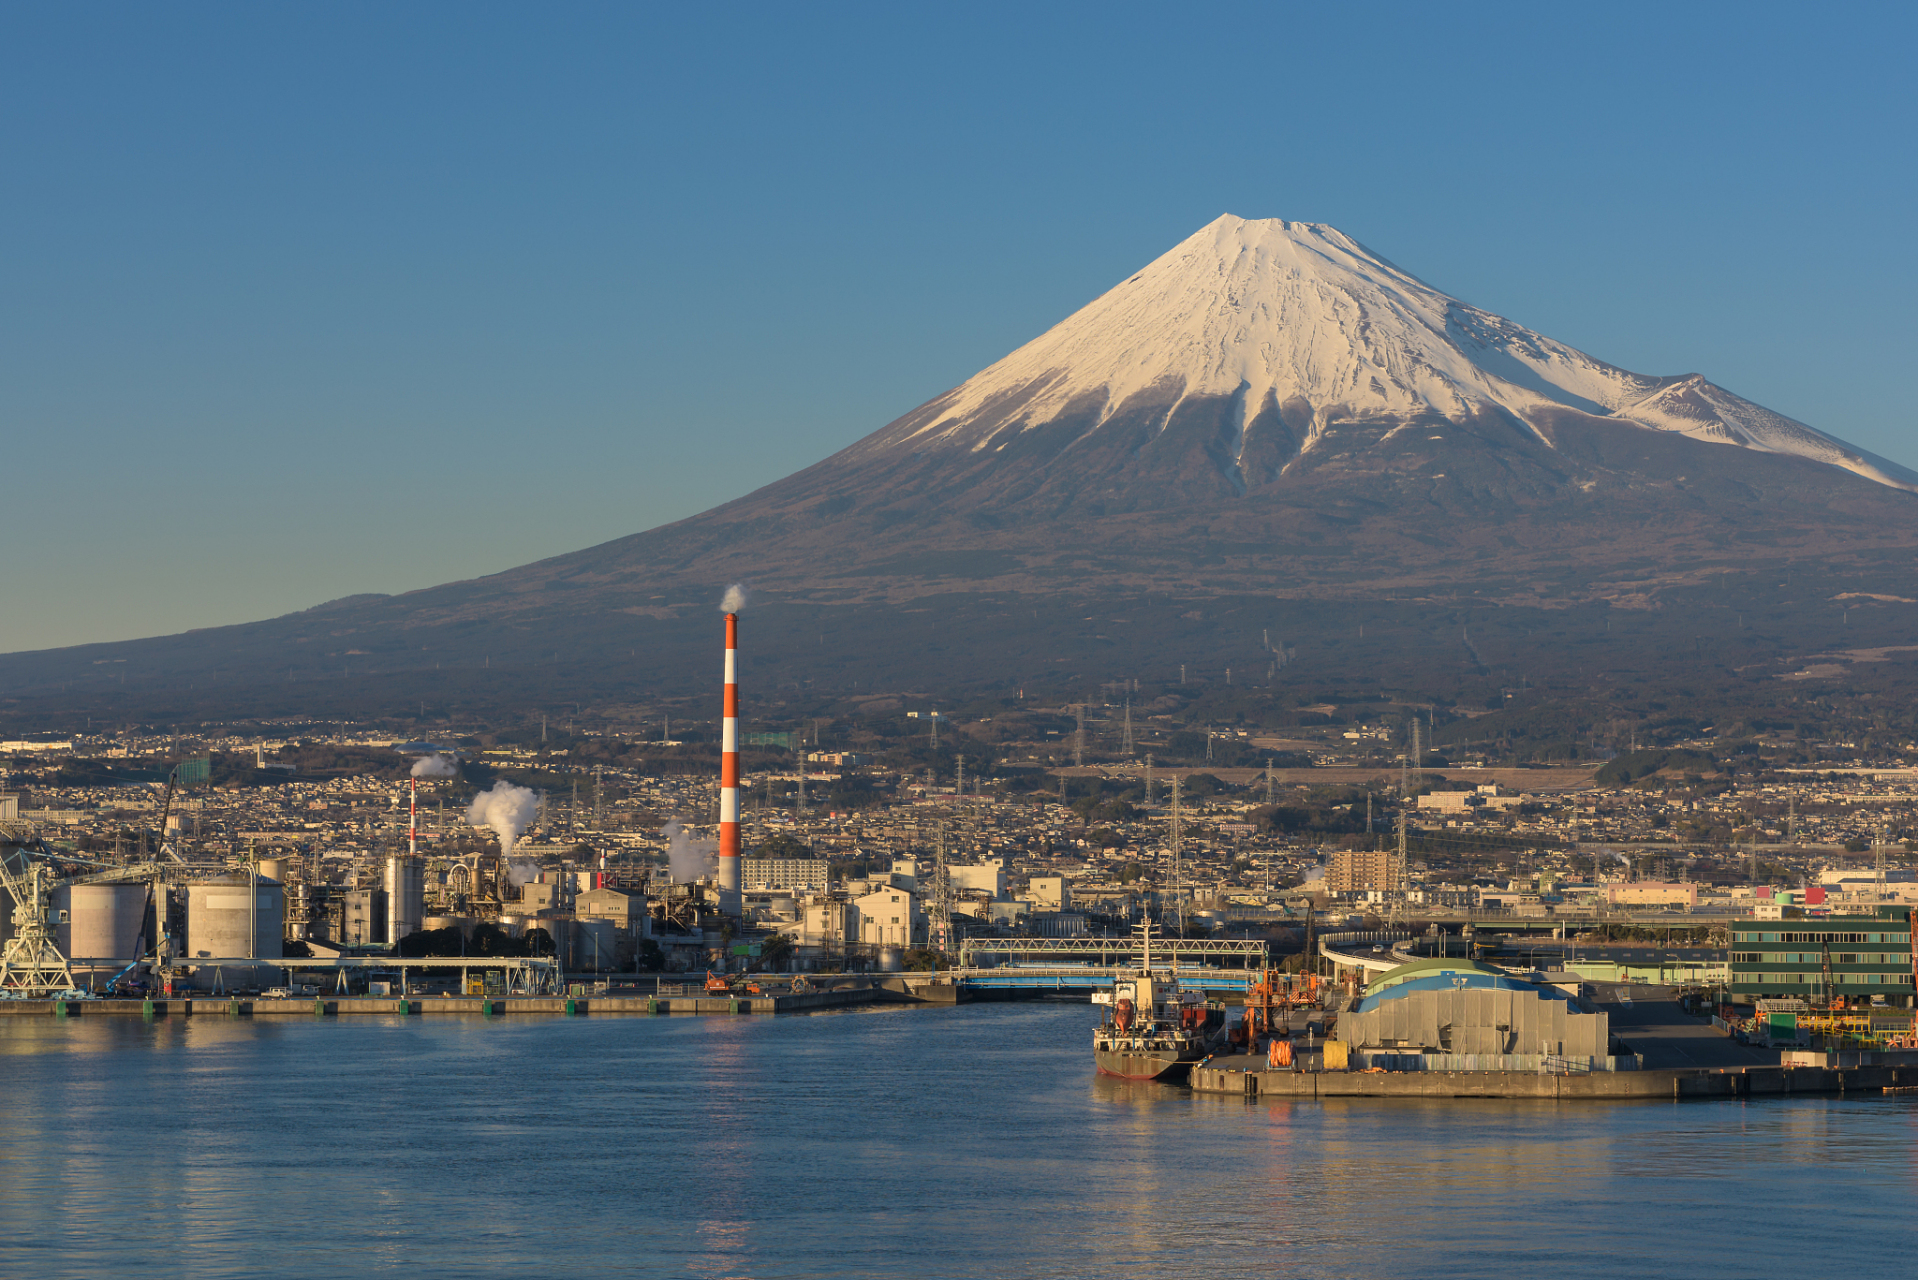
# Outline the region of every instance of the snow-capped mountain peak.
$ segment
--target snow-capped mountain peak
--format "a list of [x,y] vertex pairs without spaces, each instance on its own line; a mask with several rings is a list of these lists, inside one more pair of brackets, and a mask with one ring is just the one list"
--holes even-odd
[[1310,451],[1334,421],[1460,419],[1491,410],[1509,414],[1550,446],[1552,414],[1566,409],[1715,443],[1811,458],[1899,488],[1918,490],[1917,474],[1730,393],[1696,375],[1662,378],[1628,372],[1438,291],[1329,225],[1222,216],[1079,311],[869,442],[884,446],[941,444],[985,452],[1070,413],[1088,418],[1087,436],[1116,419],[1134,420],[1148,404],[1163,430],[1186,400],[1224,396],[1236,404],[1241,454],[1262,413],[1293,422],[1299,451]]

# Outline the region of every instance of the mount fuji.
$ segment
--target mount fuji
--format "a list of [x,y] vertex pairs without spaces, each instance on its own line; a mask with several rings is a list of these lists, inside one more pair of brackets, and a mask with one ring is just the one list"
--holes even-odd
[[1899,604],[1917,601],[1918,473],[1744,399],[1696,374],[1653,376],[1627,371],[1438,291],[1329,225],[1222,216],[1002,360],[816,465],[696,517],[500,574],[391,597],[357,597],[281,619],[168,638],[0,657],[0,692],[92,679],[112,657],[148,666],[162,683],[217,668],[228,683],[352,661],[370,676],[556,660],[586,689],[671,684],[706,658],[713,600],[733,580],[754,584],[780,645],[767,676],[913,683],[1104,678],[1177,664],[1273,672],[1316,651],[1324,675],[1435,672],[1488,680],[1529,660],[1520,637],[1564,636],[1630,617],[1646,640],[1645,663],[1706,660],[1701,635],[1733,628],[1765,654],[1806,647],[1852,599],[1903,626]]

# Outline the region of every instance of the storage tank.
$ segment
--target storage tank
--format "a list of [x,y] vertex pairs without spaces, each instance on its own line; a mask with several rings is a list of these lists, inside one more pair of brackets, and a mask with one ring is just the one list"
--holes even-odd
[[259,860],[258,867],[258,873],[262,878],[271,879],[283,884],[287,881],[286,870],[286,860],[279,858],[264,858]]
[[387,861],[385,872],[385,885],[387,896],[387,943],[392,946],[402,938],[420,930],[424,905],[424,867],[418,859],[404,856],[392,856]]
[[884,947],[879,950],[878,963],[880,971],[889,973],[903,971],[903,954],[901,949],[897,947]]
[[498,927],[509,936],[516,938],[522,936],[529,923],[529,918],[518,914],[502,914],[498,919]]
[[423,931],[435,931],[452,928],[456,928],[470,940],[475,922],[474,917],[459,915],[435,915],[422,917],[421,927]]
[[190,961],[205,958],[248,958],[277,959],[283,956],[284,890],[278,882],[262,878],[255,882],[246,876],[232,875],[188,885],[187,941],[186,958]]
[[56,891],[50,898],[57,921],[65,911],[67,922],[56,926],[56,943],[70,961],[128,962],[142,954],[148,889],[144,883],[132,883],[78,885]]
[[616,927],[611,921],[600,919],[576,919],[573,923],[573,967],[581,970],[604,971],[615,966]]
[[553,954],[561,968],[571,968],[573,962],[574,920],[568,916],[546,913],[533,917],[525,919],[525,929],[544,928],[552,940]]

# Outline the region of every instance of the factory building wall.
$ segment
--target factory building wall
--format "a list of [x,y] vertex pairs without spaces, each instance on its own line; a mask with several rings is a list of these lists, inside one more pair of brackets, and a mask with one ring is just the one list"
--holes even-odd
[[1420,1050],[1467,1054],[1555,1054],[1602,1057],[1609,1051],[1609,1017],[1603,1012],[1583,1013],[1565,1001],[1525,991],[1479,988],[1414,991],[1384,1000],[1365,1013],[1341,1015],[1337,1038],[1354,1048]]
[[1832,916],[1739,923],[1734,926],[1730,954],[1730,992],[1743,998],[1823,996],[1823,959],[1829,948],[1836,990],[1830,994],[1884,998],[1888,1004],[1909,1005],[1914,992],[1909,928],[1904,908],[1885,908],[1872,915]]

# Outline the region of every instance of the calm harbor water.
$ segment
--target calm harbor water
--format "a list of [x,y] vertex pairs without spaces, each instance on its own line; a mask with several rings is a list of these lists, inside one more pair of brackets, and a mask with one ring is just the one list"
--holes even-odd
[[48,1276],[426,1276],[953,1277],[1420,1276],[1478,1272],[1563,1277],[1904,1274],[1918,1248],[1918,1099],[1902,1097],[1691,1103],[1253,1103],[1096,1079],[1089,1068],[1087,1005],[1014,1004],[880,1010],[811,1017],[238,1020],[0,1018],[7,1095],[0,1144],[0,1274]]

